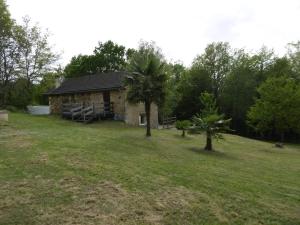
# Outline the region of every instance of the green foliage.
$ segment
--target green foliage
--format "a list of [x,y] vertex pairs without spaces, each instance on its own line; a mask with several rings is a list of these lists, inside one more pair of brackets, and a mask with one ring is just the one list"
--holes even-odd
[[184,130],[188,129],[191,125],[191,122],[188,120],[179,120],[177,121],[176,122],[176,128],[179,130]]
[[92,55],[82,55],[74,56],[69,64],[65,67],[65,71],[66,77],[72,77],[81,76],[89,74],[94,74],[103,72],[116,71],[121,71],[125,69],[127,61],[127,58],[136,52],[132,49],[127,49],[123,46],[115,43],[109,40],[105,43],[99,42],[98,46],[96,46]]
[[205,50],[204,54],[200,55],[194,60],[193,64],[205,71],[209,77],[211,81],[211,87],[215,98],[218,102],[220,96],[225,78],[227,74],[230,69],[231,53],[230,54],[231,49],[229,43],[225,42],[216,42],[208,44]]
[[26,78],[19,78],[19,79],[15,81],[12,85],[12,88],[10,89],[9,100],[9,104],[18,108],[25,109],[27,105],[28,105],[31,103],[32,99],[32,85],[28,86],[28,82]]
[[6,105],[8,100],[8,95],[10,86],[10,82],[16,74],[15,75],[16,69],[16,63],[18,58],[18,54],[16,53],[17,45],[16,41],[14,40],[15,22],[11,19],[10,14],[7,8],[6,1],[0,0],[0,107]]
[[44,105],[48,105],[48,96],[44,95],[45,93],[54,88],[55,88],[56,80],[62,77],[63,75],[62,71],[61,70],[57,70],[57,71],[45,74],[43,77],[43,78],[40,83],[34,85],[33,88],[33,100],[32,98],[33,104]]
[[288,46],[288,58],[290,62],[292,69],[293,73],[298,81],[300,81],[300,41],[298,41],[294,43],[289,43]]
[[292,67],[292,63],[287,57],[284,57],[280,58],[275,58],[272,64],[271,64],[266,72],[267,73],[267,77],[280,77],[284,74],[287,76],[294,78],[298,77],[297,76]]
[[207,141],[206,144],[205,149],[208,150],[212,150],[212,138],[222,138],[221,134],[219,133],[223,132],[228,131],[230,130],[229,125],[231,119],[224,120],[224,115],[220,114],[218,114],[218,108],[216,104],[216,101],[213,95],[206,92],[205,92],[201,94],[200,99],[204,107],[201,113],[194,116],[193,119],[193,125],[190,129],[195,132],[199,132],[203,131],[206,132]]
[[124,46],[116,44],[111,41],[108,41],[104,43],[99,42],[99,46],[95,48],[94,53],[96,61],[96,68],[97,72],[115,71],[119,71],[124,69],[126,64],[126,50]]
[[143,102],[145,105],[145,109],[147,120],[147,136],[151,136],[150,129],[150,111],[151,103],[155,103],[159,105],[163,104],[166,94],[165,85],[167,78],[165,67],[165,62],[163,57],[159,49],[152,43],[142,42],[139,47],[138,51],[137,51],[130,57],[128,67],[128,71],[132,74],[127,77],[126,82],[129,88],[127,98],[131,103],[136,103]]
[[181,93],[176,110],[179,118],[189,118],[199,112],[203,107],[199,99],[200,94],[204,92],[212,92],[219,103],[221,94],[223,90],[226,76],[230,69],[231,57],[231,49],[228,43],[218,42],[216,43],[212,43],[207,46],[204,53],[196,57],[186,75],[182,77],[179,86],[179,93]]
[[131,71],[131,76],[128,77],[127,82],[130,88],[128,94],[128,100],[133,103],[144,102],[155,102],[157,105],[164,101],[165,95],[165,84],[167,77],[165,71],[165,63],[162,55],[157,47],[151,43],[142,42],[140,46],[138,51],[132,55],[132,56],[129,60],[128,71]]
[[30,83],[39,82],[43,75],[53,70],[53,65],[58,60],[58,56],[52,52],[51,48],[48,42],[49,35],[47,32],[43,32],[39,26],[35,25],[31,26],[30,18],[25,17],[23,23],[20,27],[20,32],[17,38],[19,43],[19,49],[20,59],[19,66],[20,72],[28,81]]
[[[4,0],[0,0],[0,37],[1,41],[2,41],[4,37],[10,36],[11,30],[14,22],[13,21],[10,16],[10,14],[7,8],[7,6]],[[2,42],[1,43],[2,45]]]
[[93,61],[94,61],[93,56],[83,55],[80,55],[72,57],[71,62],[65,67],[64,71],[66,75],[66,77],[75,77],[84,75],[93,74],[95,73],[95,67]]
[[[58,57],[52,52],[48,42],[48,33],[42,32],[41,28],[36,25],[32,26],[28,17],[24,18],[24,23],[21,25],[17,25],[11,18],[4,1],[0,0],[0,5],[0,105],[4,106],[7,105],[12,105],[23,108],[32,98],[31,94],[34,93],[32,89],[33,84],[39,83],[45,73],[53,70],[52,66]],[[22,88],[24,88],[23,95],[21,92]],[[27,79],[27,83],[23,81]]]
[[179,87],[180,82],[184,74],[186,69],[185,68],[180,62],[178,62],[174,64],[170,63],[166,65],[166,72],[167,76],[166,87],[166,94],[164,104],[160,105],[159,110],[160,108],[160,115],[165,116],[171,116],[175,114],[176,113],[176,109],[178,105],[178,99],[180,98]]
[[257,72],[253,65],[255,65],[255,60],[248,54],[243,50],[237,50],[233,56],[232,62],[231,69],[226,78],[224,84],[222,95],[220,99],[220,103],[221,109],[228,117],[232,118],[232,126],[234,130],[238,130],[240,133],[247,134],[248,130],[248,127],[245,122],[247,112],[254,102],[254,97],[256,94],[257,84],[258,82],[255,75]]
[[182,136],[185,137],[185,131],[189,129],[191,125],[191,122],[188,120],[178,120],[175,125],[178,130],[182,130]]
[[19,112],[20,111],[19,108],[16,107],[11,105],[9,105],[4,108],[10,112]]
[[178,102],[175,110],[178,118],[190,118],[202,109],[202,105],[199,99],[201,93],[206,91],[210,92],[212,91],[211,80],[207,72],[196,64],[193,64],[191,68],[184,73],[183,74],[180,81],[178,85],[178,95],[177,100]]
[[300,132],[300,86],[294,79],[283,76],[281,77],[272,77],[266,80],[258,89],[259,97],[256,101],[254,106],[251,107],[248,113],[248,121],[251,126],[258,132],[265,134],[269,132],[275,132],[281,136],[283,142],[284,134],[289,131]]

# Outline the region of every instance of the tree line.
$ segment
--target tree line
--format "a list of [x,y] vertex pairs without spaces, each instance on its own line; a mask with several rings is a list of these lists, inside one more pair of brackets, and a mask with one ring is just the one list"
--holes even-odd
[[219,115],[225,118],[231,118],[231,128],[235,133],[247,136],[259,136],[271,139],[297,138],[300,130],[300,89],[299,85],[300,77],[300,41],[287,44],[287,53],[279,58],[274,51],[265,47],[254,53],[248,52],[244,49],[233,49],[228,42],[215,42],[208,44],[202,53],[195,57],[191,65],[187,67],[180,62],[170,62],[166,60],[160,49],[153,43],[141,42],[138,49],[127,48],[111,41],[101,42],[96,46],[91,54],[74,56],[63,69],[55,64],[59,56],[53,52],[48,42],[48,34],[36,25],[32,25],[28,17],[24,19],[23,24],[18,24],[11,18],[4,1],[0,0],[0,107],[9,107],[13,106],[21,108],[29,104],[46,104],[47,100],[43,94],[49,89],[54,87],[56,79],[62,77],[68,78],[85,75],[111,71],[128,71],[133,73],[126,82],[132,89],[128,98],[133,102],[143,101],[149,107],[149,103],[154,102],[158,104],[160,120],[169,116],[175,116],[180,120],[191,120],[196,115],[203,111],[205,105],[201,99],[202,93],[210,93],[215,100]]
[[[181,119],[188,119],[203,109],[203,105],[198,97],[204,92],[208,92],[213,94],[216,100],[220,113],[224,113],[227,118],[232,118],[231,125],[232,129],[238,134],[249,136],[259,135],[265,138],[278,138],[279,135],[283,140],[285,134],[289,137],[297,138],[297,133],[299,132],[300,124],[296,121],[300,114],[299,90],[300,70],[299,64],[300,60],[300,42],[287,44],[287,54],[281,57],[276,56],[273,50],[263,47],[257,52],[253,54],[247,52],[243,49],[232,49],[228,43],[225,42],[209,43],[203,53],[195,58],[190,68],[185,68],[180,65],[170,65],[174,69],[173,75],[169,76],[168,87],[170,94],[167,95],[165,113],[176,115]],[[181,68],[179,72],[177,68]]]
[[32,24],[29,17],[24,17],[22,24],[18,24],[12,19],[4,1],[0,0],[0,80],[0,105],[14,105],[20,107],[22,107],[31,101],[35,89],[34,85],[40,82],[45,74],[53,70],[53,66],[58,56],[51,50],[48,41],[49,34],[41,29],[38,25]]

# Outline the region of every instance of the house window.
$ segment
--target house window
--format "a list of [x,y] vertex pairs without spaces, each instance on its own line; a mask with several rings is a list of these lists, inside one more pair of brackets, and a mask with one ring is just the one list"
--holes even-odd
[[144,114],[140,114],[139,117],[139,125],[146,125],[146,115]]

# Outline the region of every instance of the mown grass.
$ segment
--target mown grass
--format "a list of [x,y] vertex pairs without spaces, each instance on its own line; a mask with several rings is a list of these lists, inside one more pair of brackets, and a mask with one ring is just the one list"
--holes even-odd
[[214,143],[216,151],[211,153],[203,151],[205,136],[189,136],[183,139],[176,130],[153,130],[153,138],[144,138],[145,129],[126,126],[119,122],[102,122],[86,125],[63,120],[57,117],[36,117],[24,114],[10,114],[10,123],[0,124],[0,224],[139,224],[286,224],[300,224],[300,146],[288,145],[282,149],[274,148],[273,144],[227,134],[224,140]]

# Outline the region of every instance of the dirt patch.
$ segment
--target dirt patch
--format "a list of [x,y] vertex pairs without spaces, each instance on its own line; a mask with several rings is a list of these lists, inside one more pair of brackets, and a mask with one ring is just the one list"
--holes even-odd
[[33,164],[47,164],[49,160],[49,158],[48,153],[44,152],[39,152],[41,153],[38,153],[34,159],[30,160],[30,163]]
[[[159,191],[149,192],[128,191],[119,184],[109,181],[104,181],[97,183],[89,184],[77,177],[67,177],[57,181],[53,180],[48,180],[37,177],[30,182],[26,180],[18,182],[8,182],[5,184],[0,184],[0,196],[3,200],[0,204],[0,224],[1,218],[17,207],[28,208],[33,212],[33,219],[38,224],[101,224],[105,225],[124,224],[140,224],[157,225],[164,224],[168,221],[184,222],[196,209],[201,208],[205,209],[209,200],[207,195],[189,190],[184,187],[163,188]],[[216,215],[220,221],[226,221],[220,212],[216,210]]]
[[67,166],[78,169],[86,170],[91,168],[91,166],[93,170],[96,170],[96,166],[91,163],[91,161],[83,159],[83,158],[79,156],[75,156],[71,155],[72,156],[67,156],[64,160]]
[[[109,181],[105,181],[91,187],[81,190],[72,188],[68,185],[64,187],[75,195],[74,201],[70,207],[64,210],[62,209],[67,224],[73,224],[76,222],[80,224],[90,224],[85,222],[100,224],[164,224],[164,218],[168,216],[172,210],[176,210],[180,209],[183,213],[190,210],[196,205],[199,206],[199,195],[191,192],[183,187],[171,189],[167,191],[163,190],[155,193],[153,192],[147,193],[131,192],[127,191],[119,185]],[[200,198],[206,198],[206,196],[200,196]]]
[[15,150],[23,150],[29,148],[33,146],[34,142],[33,138],[27,133],[11,128],[13,127],[8,127],[2,130],[1,129],[0,140],[0,144],[3,145],[4,149]]

